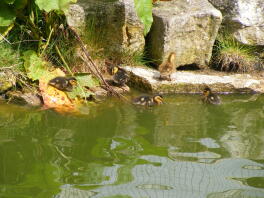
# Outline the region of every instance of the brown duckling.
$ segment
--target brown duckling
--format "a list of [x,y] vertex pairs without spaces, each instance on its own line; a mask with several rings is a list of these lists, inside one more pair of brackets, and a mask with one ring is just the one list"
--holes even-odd
[[115,85],[119,86],[123,86],[128,82],[129,78],[129,76],[125,70],[120,68],[116,66],[115,66],[111,68],[111,73],[113,76],[113,81]]
[[158,69],[160,73],[160,80],[169,80],[170,82],[171,78],[171,74],[176,70],[175,62],[175,58],[176,54],[173,52],[171,52],[168,57],[166,61],[161,64],[160,64]]
[[161,95],[157,94],[158,95],[150,96],[140,96],[134,99],[133,99],[132,103],[136,105],[149,106],[151,106],[163,104],[163,97]]
[[211,89],[207,86],[206,86],[203,91],[202,101],[205,103],[210,104],[218,105],[222,103],[221,102],[220,97],[213,93]]
[[50,85],[62,91],[66,91],[68,92],[72,91],[73,87],[77,84],[77,82],[76,78],[72,77],[67,77],[59,76],[54,78],[49,81],[48,85]]

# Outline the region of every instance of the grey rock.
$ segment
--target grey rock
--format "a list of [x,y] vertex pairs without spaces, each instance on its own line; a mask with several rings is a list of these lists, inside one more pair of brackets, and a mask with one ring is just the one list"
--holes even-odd
[[144,27],[137,15],[134,4],[134,0],[118,0],[114,1],[96,0],[98,1],[90,0],[79,0],[77,3],[70,6],[69,12],[67,15],[67,20],[69,24],[76,29],[82,34],[86,31],[91,31],[98,38],[99,35],[98,44],[102,47],[108,50],[115,52],[120,52],[127,51],[134,52],[143,50],[145,44],[144,33]]
[[245,44],[252,45],[264,45],[264,0],[209,0],[214,6],[222,12],[224,18],[223,21],[225,31],[231,32],[236,39],[241,42]]
[[28,92],[29,93],[23,93],[20,91],[8,91],[6,94],[7,97],[9,102],[10,102],[21,105],[38,106],[42,105],[42,102],[40,98],[36,94]]
[[158,71],[153,69],[140,67],[133,67],[127,66],[123,68],[131,74],[130,81],[131,85],[145,90],[150,92],[157,93],[169,94],[178,93],[201,93],[205,85],[210,86],[215,92],[226,93],[249,93],[253,92],[264,93],[264,80],[258,76],[254,77],[248,74],[224,74],[215,72],[204,74],[200,72],[178,71],[174,72],[171,76],[172,81],[159,81],[159,75],[160,75]]
[[15,86],[16,82],[16,78],[12,71],[10,70],[3,70],[1,71],[0,72],[0,93],[2,93],[6,91],[14,86]]
[[160,64],[164,58],[166,58],[170,52],[174,51],[176,54],[176,66],[191,64],[196,64],[201,68],[208,65],[211,57],[212,49],[222,18],[221,12],[216,9],[206,0],[176,0],[178,1],[162,2],[156,3],[153,10],[153,24],[149,34],[148,41],[149,53],[152,59],[157,60],[156,64]]

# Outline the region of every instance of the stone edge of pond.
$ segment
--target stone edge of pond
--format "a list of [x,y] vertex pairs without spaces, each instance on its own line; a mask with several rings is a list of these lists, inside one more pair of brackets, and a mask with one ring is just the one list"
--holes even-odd
[[149,92],[153,93],[172,94],[183,93],[187,93],[192,94],[201,93],[206,84],[215,92],[227,94],[230,93],[264,93],[264,80],[257,76],[254,76],[250,74],[232,74],[220,72],[217,75],[217,72],[207,73],[191,71],[177,71],[171,75],[172,81],[161,81],[158,79],[159,73],[157,70],[146,67],[136,66],[125,66],[123,67],[130,75],[130,86]]

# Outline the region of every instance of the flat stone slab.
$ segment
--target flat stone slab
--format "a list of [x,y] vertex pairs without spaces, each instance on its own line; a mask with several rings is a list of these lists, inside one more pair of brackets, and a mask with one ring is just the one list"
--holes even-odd
[[169,94],[178,93],[201,93],[205,85],[207,85],[212,88],[214,92],[223,93],[264,93],[264,80],[259,76],[255,76],[248,74],[231,74],[220,72],[211,72],[212,74],[207,71],[203,73],[200,71],[177,71],[171,75],[172,81],[163,81],[159,80],[159,72],[154,69],[142,67],[136,67],[126,66],[123,67],[126,71],[130,73],[130,84],[135,87],[143,89],[143,90],[155,93]]

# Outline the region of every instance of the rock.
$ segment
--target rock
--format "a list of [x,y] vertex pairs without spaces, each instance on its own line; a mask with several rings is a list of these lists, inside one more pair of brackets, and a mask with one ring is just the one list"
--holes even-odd
[[8,91],[6,94],[7,97],[9,102],[10,102],[21,105],[38,106],[42,105],[42,102],[40,98],[36,94],[32,93],[23,93],[20,91]]
[[134,0],[120,0],[114,1],[96,0],[98,1],[90,0],[79,0],[77,3],[70,6],[69,12],[67,15],[67,20],[69,24],[77,29],[82,30],[78,32],[83,34],[83,29],[87,28],[88,31],[92,31],[93,37],[102,36],[98,40],[98,44],[102,45],[101,47],[114,52],[131,51],[131,52],[142,51],[144,47],[145,43],[144,34],[144,27],[143,25],[137,16],[134,4]]
[[214,72],[206,74],[202,74],[201,72],[197,72],[177,71],[171,75],[172,81],[162,81],[158,80],[159,76],[159,72],[156,70],[148,68],[126,66],[124,69],[131,74],[130,80],[130,84],[138,88],[140,88],[150,92],[157,93],[169,94],[174,93],[201,93],[205,85],[210,86],[215,92],[226,93],[234,93],[255,92],[264,93],[264,80],[259,77],[254,77],[248,74],[224,74],[220,72]]
[[[102,98],[106,97],[108,93],[106,90],[101,87],[97,87],[93,89],[94,93],[95,93],[95,97],[99,99]],[[126,85],[121,87],[111,86],[117,93],[122,94],[126,93],[130,91],[130,88]]]
[[0,71],[0,93],[2,93],[13,87],[16,83],[16,78],[12,71],[10,70],[2,70],[4,71]]
[[224,17],[223,23],[224,25],[224,30],[229,31],[233,34],[236,39],[242,43],[250,45],[264,45],[264,5],[263,0],[209,0],[215,7],[221,11]]
[[212,52],[212,48],[220,25],[222,20],[221,12],[216,9],[206,0],[176,0],[178,1],[162,2],[156,3],[153,12],[153,24],[148,37],[147,44],[149,46],[149,55],[155,60],[159,60],[155,63],[160,64],[163,59],[168,56],[169,53],[173,51],[176,53],[176,66],[192,64],[196,64],[201,68],[209,64]]

